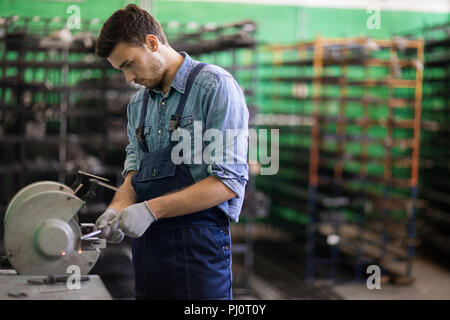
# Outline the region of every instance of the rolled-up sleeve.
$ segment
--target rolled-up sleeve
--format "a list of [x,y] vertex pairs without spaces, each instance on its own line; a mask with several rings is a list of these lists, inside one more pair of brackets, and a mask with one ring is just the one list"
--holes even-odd
[[133,117],[131,113],[132,111],[132,102],[127,106],[127,133],[129,144],[125,147],[126,154],[126,158],[124,162],[124,169],[121,176],[125,177],[129,171],[135,170],[136,171],[138,170],[137,149],[137,143],[135,135],[135,126],[133,121]]
[[208,166],[207,170],[209,174],[218,178],[238,196],[230,199],[226,206],[228,211],[227,214],[235,221],[237,221],[241,210],[245,194],[245,188],[249,178],[247,161],[248,149],[248,122],[249,114],[244,95],[241,89],[233,77],[226,75],[216,76],[215,80],[208,91],[206,101],[208,109],[206,118],[205,129],[216,129],[220,130],[223,136],[223,161],[212,161]]

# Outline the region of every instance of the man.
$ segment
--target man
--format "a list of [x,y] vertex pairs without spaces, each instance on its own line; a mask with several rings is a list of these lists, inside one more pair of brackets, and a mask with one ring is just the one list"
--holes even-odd
[[[176,52],[169,44],[158,22],[147,12],[134,5],[128,5],[123,9],[116,11],[103,25],[96,47],[96,54],[107,59],[115,69],[123,70],[127,83],[133,81],[144,86],[132,98],[127,109],[128,120],[127,131],[129,140],[123,174],[125,180],[106,211],[97,219],[96,226],[110,243],[118,243],[126,236],[132,237],[132,252],[135,275],[135,293],[137,299],[232,299],[231,242],[229,227],[230,220],[237,222],[243,202],[248,175],[247,155],[248,131],[248,111],[242,90],[230,74],[218,66],[202,64],[194,60],[185,52]],[[217,161],[217,153],[209,163],[202,158],[202,153],[208,145],[208,139],[202,138],[204,131],[212,129],[222,133],[224,141],[228,129],[242,129],[240,134],[225,143],[223,157],[226,161]],[[182,150],[183,162],[174,161],[175,146],[181,133],[184,146],[191,146],[193,150]],[[186,132],[193,135],[191,145],[188,140],[184,141]]]

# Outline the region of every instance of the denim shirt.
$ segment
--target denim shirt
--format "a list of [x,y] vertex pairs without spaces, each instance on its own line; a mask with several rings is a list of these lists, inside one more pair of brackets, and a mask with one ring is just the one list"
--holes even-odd
[[[249,178],[247,160],[248,146],[248,110],[243,92],[233,77],[225,69],[208,63],[197,76],[191,90],[179,123],[180,128],[187,130],[192,134],[192,161],[187,165],[195,183],[211,175],[219,179],[238,196],[218,205],[220,209],[234,221],[238,221],[244,198],[246,184]],[[127,128],[129,143],[126,148],[126,158],[122,174],[124,178],[130,170],[138,170],[145,152],[138,147],[135,134],[135,130],[139,125],[142,101],[145,94],[149,95],[148,111],[144,125],[144,131],[149,152],[168,147],[171,140],[171,136],[169,131],[170,117],[176,111],[180,97],[184,93],[188,76],[192,69],[199,62],[190,58],[186,52],[179,52],[185,59],[177,72],[168,92],[164,95],[160,88],[151,89],[143,88],[134,94],[127,108],[128,123]],[[225,138],[227,129],[245,129],[239,132],[247,132],[234,137],[234,141],[230,140],[234,147],[228,149],[229,143],[224,143],[223,157],[224,161],[211,160],[198,162],[199,157],[209,142],[200,136],[202,142],[200,147],[196,133],[204,133],[206,129],[218,129]],[[197,150],[193,145],[197,138]],[[233,159],[232,163],[226,159]]]

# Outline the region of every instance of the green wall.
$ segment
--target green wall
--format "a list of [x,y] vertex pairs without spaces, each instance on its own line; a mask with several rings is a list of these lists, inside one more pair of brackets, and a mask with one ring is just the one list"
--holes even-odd
[[71,14],[66,13],[67,8],[71,5],[76,5],[80,7],[81,11],[81,19],[87,19],[96,18],[105,19],[116,10],[125,4],[134,1],[114,0],[91,0],[69,1],[61,2],[63,1],[39,0],[0,0],[0,16],[18,15],[23,16],[32,16],[51,17],[58,16],[63,18],[67,17]]
[[[421,28],[428,25],[443,23],[449,20],[449,13],[429,13],[390,11],[381,11],[381,28],[377,30],[369,30],[366,26],[368,15],[365,10],[353,9],[335,9],[269,5],[225,3],[219,3],[155,0],[153,13],[159,21],[164,22],[170,21],[189,22],[193,21],[201,23],[214,22],[220,24],[248,18],[256,21],[259,25],[258,39],[264,43],[285,42],[291,42],[304,39],[311,39],[317,35],[328,37],[342,37],[366,35],[377,38],[386,38],[395,33]],[[135,3],[140,1],[120,0],[86,0],[61,2],[57,1],[20,0],[0,0],[0,16],[6,16],[16,14],[24,16],[32,16],[39,15],[45,17],[59,16],[64,18],[70,16],[66,12],[67,7],[73,4],[78,5],[81,10],[81,18],[86,19],[96,18],[105,19],[114,11],[128,3]]]

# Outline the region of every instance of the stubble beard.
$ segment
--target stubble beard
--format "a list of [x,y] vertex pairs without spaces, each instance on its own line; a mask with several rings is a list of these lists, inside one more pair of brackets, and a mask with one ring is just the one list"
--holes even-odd
[[155,59],[152,64],[149,64],[148,74],[152,74],[157,75],[159,76],[156,78],[147,78],[142,80],[141,84],[145,86],[147,89],[162,88],[162,81],[164,77],[165,73],[163,70],[164,70],[164,64],[162,60],[158,56],[158,59]]

